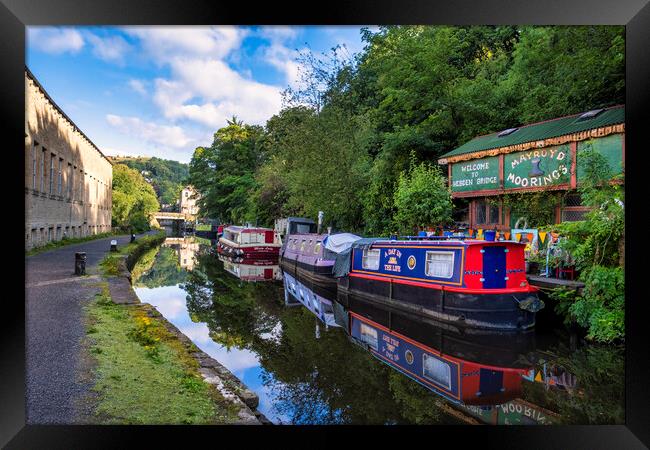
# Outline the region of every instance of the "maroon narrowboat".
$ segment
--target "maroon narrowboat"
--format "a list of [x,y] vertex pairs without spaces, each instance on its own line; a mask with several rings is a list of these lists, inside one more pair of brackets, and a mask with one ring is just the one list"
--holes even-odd
[[230,226],[223,229],[223,234],[219,239],[217,245],[217,253],[228,256],[236,256],[248,258],[256,258],[273,256],[277,257],[281,246],[280,240],[274,230],[267,228],[236,226]]

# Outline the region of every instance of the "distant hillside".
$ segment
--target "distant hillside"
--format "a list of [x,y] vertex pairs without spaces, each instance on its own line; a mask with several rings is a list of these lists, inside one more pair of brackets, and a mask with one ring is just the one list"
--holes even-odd
[[133,169],[138,170],[153,187],[161,204],[169,204],[174,205],[179,198],[180,190],[185,186],[189,173],[189,165],[176,161],[163,159],[155,157],[126,157],[118,156],[109,158],[112,162],[124,164]]

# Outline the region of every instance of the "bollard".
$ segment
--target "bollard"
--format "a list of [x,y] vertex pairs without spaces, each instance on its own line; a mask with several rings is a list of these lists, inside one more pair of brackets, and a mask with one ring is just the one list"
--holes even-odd
[[75,255],[75,275],[85,275],[86,256],[86,252],[76,252]]
[[117,240],[111,240],[110,245],[110,251],[117,251]]

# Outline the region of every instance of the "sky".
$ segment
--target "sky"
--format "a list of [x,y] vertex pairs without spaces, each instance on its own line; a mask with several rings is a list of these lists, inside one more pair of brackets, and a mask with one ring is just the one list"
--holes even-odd
[[262,125],[282,108],[281,93],[286,87],[300,85],[296,57],[299,51],[310,49],[315,53],[327,52],[337,45],[344,45],[350,55],[363,50],[360,31],[362,27],[344,26],[279,26],[257,27],[213,26],[147,26],[143,27],[27,27],[27,66],[50,96],[93,142],[107,155],[152,156],[188,163],[196,146],[210,146],[215,131],[226,125],[226,120],[235,116],[246,123]]

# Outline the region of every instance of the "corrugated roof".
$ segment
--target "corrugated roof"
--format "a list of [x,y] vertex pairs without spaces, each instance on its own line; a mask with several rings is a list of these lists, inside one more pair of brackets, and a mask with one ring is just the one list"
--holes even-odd
[[503,130],[490,134],[476,137],[457,148],[441,156],[441,158],[451,157],[464,154],[505,147],[557,137],[590,130],[625,122],[625,105],[618,105],[605,109],[593,118],[586,120],[578,120],[582,113],[541,122],[521,126],[515,131],[502,137],[498,136]]

